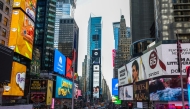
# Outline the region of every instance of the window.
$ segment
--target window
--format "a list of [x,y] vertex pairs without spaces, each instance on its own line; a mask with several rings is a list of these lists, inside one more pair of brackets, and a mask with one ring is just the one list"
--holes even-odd
[[0,10],[3,10],[3,4],[4,6],[3,2],[0,1]]
[[2,36],[5,37],[6,37],[6,31],[3,27],[2,32]]
[[8,16],[9,13],[9,9],[6,5],[5,12]]
[[3,40],[1,40],[1,44],[4,45],[5,45],[5,41]]
[[10,4],[10,0],[6,0],[6,3],[9,4]]
[[4,18],[3,25],[6,26],[7,26],[8,20],[5,16]]

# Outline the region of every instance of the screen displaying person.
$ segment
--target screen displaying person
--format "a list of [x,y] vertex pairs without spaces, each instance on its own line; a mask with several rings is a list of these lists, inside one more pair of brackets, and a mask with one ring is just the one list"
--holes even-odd
[[139,81],[139,65],[137,61],[135,60],[132,64],[132,74],[133,82],[135,82]]

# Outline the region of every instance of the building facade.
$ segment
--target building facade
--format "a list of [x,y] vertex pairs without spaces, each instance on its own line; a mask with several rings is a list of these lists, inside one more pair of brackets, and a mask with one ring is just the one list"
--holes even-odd
[[54,43],[54,48],[58,48],[59,31],[59,27],[60,19],[67,18],[73,18],[74,16],[74,9],[76,8],[76,4],[75,2],[77,1],[71,0],[57,0],[56,5],[56,15],[55,24]]
[[52,69],[50,69],[50,63],[53,63],[53,59],[52,61],[53,56],[54,38],[54,32],[55,26],[54,28],[55,23],[56,7],[56,0],[38,0],[37,2],[36,15],[35,32],[35,36],[34,47],[38,48],[41,54],[41,70],[45,70],[52,71]]
[[[59,35],[58,50],[63,53],[63,54],[71,59],[73,58],[73,54],[72,53],[74,52],[72,52],[74,45],[74,39],[76,42],[76,56],[78,56],[78,45],[79,33],[79,29],[74,19],[72,18],[68,18],[70,19],[60,19],[59,31]],[[76,58],[75,71],[77,71],[77,68],[78,58]]]
[[[87,72],[85,72],[89,74],[89,80],[86,81],[89,81],[89,86],[87,86],[89,90],[87,91],[91,93],[91,98],[94,98],[92,97],[93,93],[93,72],[92,67],[93,69],[93,64],[94,62],[99,65],[100,69],[101,69],[101,45],[102,35],[101,37],[102,29],[102,17],[92,17],[91,14],[88,22],[88,27],[87,44]],[[98,57],[93,57],[93,50],[97,50],[100,54]],[[99,80],[101,79],[101,71],[99,73]],[[102,83],[101,82],[101,81],[98,82]]]
[[118,46],[119,34],[120,22],[114,22],[113,25],[113,30],[114,38],[115,46],[115,50],[119,49],[118,48]]
[[155,14],[154,12],[155,18],[155,26],[156,32],[155,30],[156,35],[155,35],[157,40],[171,40],[176,39],[176,34],[180,36],[178,37],[181,39],[190,39],[190,11],[189,13],[190,7],[190,0],[170,0],[168,1],[156,0],[156,2],[154,2],[155,10]]
[[154,21],[154,0],[130,0],[130,26],[131,30],[132,42],[133,42],[146,38],[150,38],[150,30],[149,30]]
[[126,29],[126,25],[124,16],[122,14],[120,21],[119,37],[118,40],[119,38],[118,43],[118,50],[116,50],[115,63],[114,72],[113,77],[116,78],[118,77],[118,68],[125,63],[126,63],[126,62],[130,56],[130,50],[131,40],[130,33],[130,29],[128,26]]
[[0,3],[0,44],[7,46],[8,46],[8,42],[10,29],[11,22],[12,10],[13,0],[1,0]]

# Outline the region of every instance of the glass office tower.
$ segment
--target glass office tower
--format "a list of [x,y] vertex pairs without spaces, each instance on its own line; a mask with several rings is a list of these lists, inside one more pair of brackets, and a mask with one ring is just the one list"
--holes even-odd
[[120,22],[114,22],[113,25],[114,38],[115,44],[115,50],[119,49],[118,48],[119,32],[120,24]]
[[[87,44],[87,78],[90,78],[86,81],[89,82],[89,86],[87,86],[87,91],[91,93],[91,94],[87,95],[88,97],[92,98],[92,94],[93,83],[92,76],[93,78],[92,71],[92,62],[94,58],[92,58],[92,50],[99,50],[101,53],[101,42],[102,38],[101,34],[102,30],[102,17],[94,17],[90,16],[88,23],[88,27]],[[100,67],[101,70],[101,56],[99,57],[98,58],[99,61],[98,64]],[[101,78],[101,71],[98,72],[100,72],[99,77],[99,81]],[[101,80],[100,83],[101,85]],[[99,87],[101,87],[100,85]]]
[[53,55],[53,51],[52,50],[54,46],[54,30],[56,9],[56,0],[38,0],[37,3],[36,15],[35,32],[35,42],[34,46],[39,49],[41,56],[41,70],[48,70],[46,71],[52,70],[50,66],[53,61],[52,59]]
[[58,50],[59,35],[59,31],[60,19],[69,18],[73,18],[74,16],[74,10],[76,6],[75,4],[77,4],[72,0],[58,0],[56,3],[56,13],[55,26],[54,41],[54,48],[57,48]]

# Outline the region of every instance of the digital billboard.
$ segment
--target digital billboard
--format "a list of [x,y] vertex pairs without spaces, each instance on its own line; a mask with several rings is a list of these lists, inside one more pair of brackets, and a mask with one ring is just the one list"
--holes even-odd
[[0,44],[0,61],[1,59],[0,64],[0,73],[1,71],[0,75],[1,74],[0,78],[0,82],[10,82],[11,78],[11,74],[12,66],[14,51],[8,48],[9,47],[4,47],[6,46]]
[[67,62],[66,67],[66,77],[71,79],[72,77],[72,70],[73,72],[72,67],[72,63],[71,58],[70,60],[67,56],[66,60],[66,64]]
[[112,95],[113,95],[117,96],[118,94],[118,79],[117,78],[113,78],[112,81]]
[[7,85],[9,86],[5,88],[7,89],[4,89],[3,95],[19,96],[24,96],[25,81],[26,71],[26,66],[16,62],[13,62],[12,68],[11,79],[10,84]]
[[113,64],[112,62],[113,66],[114,67],[115,67],[115,63],[116,51],[114,48],[112,51],[112,60]]
[[140,82],[136,82],[133,86],[133,95],[134,93],[133,97],[134,95],[134,100],[137,101],[148,101],[149,99],[149,85],[148,81],[142,81]]
[[119,99],[122,100],[133,100],[133,85],[129,85],[127,86],[123,86],[119,88]]
[[[46,79],[33,79],[31,80],[30,91],[30,103],[34,104],[38,103],[38,105],[46,105],[46,100],[47,102],[46,98],[47,90],[49,90],[47,86],[47,84],[48,84]],[[35,106],[33,107],[39,107],[37,106],[33,105]]]
[[119,100],[118,96],[112,96],[112,102],[115,104],[119,104],[117,105],[121,104],[121,100]]
[[100,82],[99,77],[99,72],[93,72],[93,97],[95,98],[99,98],[100,93],[99,82]]
[[[180,101],[182,100],[181,89],[181,85],[180,78],[178,77],[174,78],[161,78],[154,80],[149,81],[149,88],[150,100],[153,101]],[[183,81],[184,85],[183,84],[184,96],[184,100],[187,101],[188,101],[188,97],[187,82],[187,78],[185,77],[183,77]]]
[[46,98],[46,105],[51,105],[52,104],[52,100],[53,88],[53,81],[51,80],[47,80],[47,84],[48,82],[47,86],[47,90],[46,93],[47,91]]
[[19,8],[23,9],[32,20],[35,21],[36,9],[36,4],[37,0],[14,0],[13,7],[14,8]]
[[9,42],[8,44],[9,48],[13,49],[16,52],[30,59],[32,59],[33,42],[34,38],[34,24],[32,20],[28,17],[20,10],[13,10],[12,13],[12,17],[10,33]]
[[61,75],[65,75],[65,71],[66,67],[65,69],[66,65],[66,58],[61,52],[56,49],[54,55],[54,72],[60,74]]
[[59,76],[56,76],[56,87],[55,94],[55,98],[72,98],[72,82],[66,79]]

